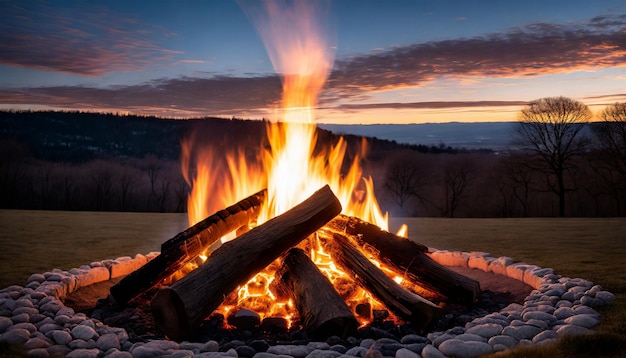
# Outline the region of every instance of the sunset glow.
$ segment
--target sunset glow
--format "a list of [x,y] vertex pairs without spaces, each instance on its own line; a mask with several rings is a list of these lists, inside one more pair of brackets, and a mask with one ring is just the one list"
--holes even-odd
[[[277,49],[264,50],[266,35],[259,35],[237,2],[186,2],[184,6],[165,3],[146,12],[142,5],[116,1],[101,4],[61,1],[45,4],[20,1],[0,4],[0,109],[53,109],[142,114],[183,118],[213,116],[280,120],[289,115],[276,109],[298,107],[280,100],[283,85],[308,62],[330,54],[327,81],[307,84],[318,88],[316,123],[396,123],[512,121],[524,102],[548,96],[566,96],[582,101],[598,113],[605,105],[626,100],[624,85],[626,78],[626,20],[626,4],[619,0],[597,2],[537,1],[492,5],[460,1],[434,3],[404,2],[366,3],[351,1],[330,2],[321,26],[323,31],[336,33],[320,52],[314,52],[305,44],[298,50],[307,56],[297,64],[288,64],[276,57]],[[281,78],[273,69],[282,68]]]

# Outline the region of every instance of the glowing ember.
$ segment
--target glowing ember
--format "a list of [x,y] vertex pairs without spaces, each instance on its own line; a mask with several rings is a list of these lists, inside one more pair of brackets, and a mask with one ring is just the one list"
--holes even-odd
[[[327,183],[341,202],[345,214],[358,217],[388,230],[387,215],[382,213],[374,196],[374,186],[371,178],[362,178],[359,155],[355,158],[347,174],[341,172],[347,146],[342,137],[333,147],[314,155],[316,140],[316,127],[313,122],[319,94],[330,72],[334,58],[331,49],[321,31],[318,2],[297,1],[288,5],[265,1],[261,9],[245,8],[258,29],[276,71],[282,77],[283,93],[281,108],[275,111],[281,121],[267,123],[268,147],[256,161],[248,159],[241,153],[227,153],[225,162],[218,159],[226,153],[210,151],[193,151],[195,141],[191,140],[183,142],[182,165],[185,178],[192,188],[188,202],[189,224],[192,225],[214,212],[264,188],[268,189],[267,202],[259,219],[259,224],[286,211],[306,198]],[[287,317],[295,313],[291,302],[277,303],[270,289],[274,270],[269,268],[238,289],[236,305],[257,311],[263,316],[277,315]],[[345,298],[347,302],[356,304],[366,302],[375,307],[381,307],[370,295],[357,287],[349,276],[336,268],[330,256],[316,242],[308,244],[312,259],[337,287],[343,284],[354,287]],[[225,305],[220,310],[227,313],[232,308]],[[194,176],[190,174],[191,168],[195,168]],[[234,238],[234,234],[222,241]]]

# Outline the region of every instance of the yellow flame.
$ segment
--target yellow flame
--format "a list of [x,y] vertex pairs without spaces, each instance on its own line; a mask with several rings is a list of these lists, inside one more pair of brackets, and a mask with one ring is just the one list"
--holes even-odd
[[[266,202],[257,223],[261,223],[288,210],[325,185],[329,185],[342,204],[344,214],[359,217],[388,231],[388,215],[382,213],[374,194],[373,178],[363,178],[360,163],[367,148],[364,140],[359,154],[355,156],[347,172],[342,171],[348,143],[342,138],[325,150],[316,149],[315,110],[318,104],[318,98],[331,69],[334,56],[320,26],[316,1],[296,1],[287,5],[271,1],[264,1],[261,11],[247,11],[257,26],[276,72],[281,75],[283,91],[281,106],[277,111],[278,121],[268,122],[266,129],[269,146],[256,158],[248,158],[242,153],[226,153],[207,150],[195,150],[197,142],[193,140],[184,141],[181,159],[184,178],[192,188],[188,203],[189,224],[193,225],[212,213],[236,202],[264,188],[268,190]],[[255,309],[277,299],[269,287],[277,264],[261,273],[239,288],[236,295],[237,305]],[[312,259],[331,281],[354,282],[352,278],[337,268],[329,256],[318,243],[310,247]],[[290,318],[295,312],[293,302],[276,303],[264,312],[257,312],[264,316],[279,315]],[[364,290],[356,290],[347,300],[356,304],[368,301],[374,307],[383,307]],[[234,306],[226,305],[220,309],[225,312],[232,310]],[[222,242],[235,238],[232,232]]]

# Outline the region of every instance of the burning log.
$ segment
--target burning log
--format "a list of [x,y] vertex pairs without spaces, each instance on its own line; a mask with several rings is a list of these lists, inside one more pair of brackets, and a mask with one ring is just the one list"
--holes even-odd
[[316,337],[324,339],[334,335],[344,337],[355,331],[358,323],[350,309],[325,276],[321,273],[317,267],[301,249],[295,248],[290,250],[276,276],[277,287],[282,295],[287,295],[293,298],[301,318],[302,325],[307,332]]
[[247,281],[281,255],[340,213],[342,206],[329,187],[325,186],[303,202],[281,215],[274,218],[233,240],[226,243],[214,252],[205,263],[168,288],[162,288],[156,293],[151,302],[151,309],[156,323],[170,339],[179,340],[190,335],[194,328],[200,325],[204,318],[219,306],[225,296]]
[[422,284],[428,289],[438,292],[446,296],[452,301],[467,304],[471,304],[476,301],[480,293],[479,282],[451,270],[439,264],[426,255],[427,247],[414,241],[399,237],[376,226],[354,217],[339,215],[324,227],[336,232],[352,235],[360,246],[368,245],[374,248],[377,260],[412,275],[412,279]]
[[351,241],[344,235],[335,233],[325,246],[338,264],[344,271],[353,273],[355,278],[360,285],[381,301],[384,305],[398,316],[408,320],[417,328],[422,330],[434,323],[441,314],[441,308],[433,303],[401,286],[379,269],[366,257],[358,251]]
[[128,275],[110,289],[111,294],[118,304],[124,305],[182,268],[185,264],[198,257],[205,250],[226,234],[243,226],[247,226],[258,218],[259,212],[266,195],[266,190],[263,190],[235,204],[208,217],[163,243],[161,247],[161,254],[137,270]]

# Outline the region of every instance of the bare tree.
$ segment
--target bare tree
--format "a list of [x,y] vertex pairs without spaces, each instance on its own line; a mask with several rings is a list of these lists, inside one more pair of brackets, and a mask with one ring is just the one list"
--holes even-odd
[[558,197],[559,216],[565,216],[565,203],[566,193],[576,189],[566,184],[566,175],[575,165],[574,157],[584,153],[588,146],[588,140],[580,133],[584,124],[588,122],[592,116],[591,112],[587,106],[581,102],[565,97],[548,97],[533,101],[521,110],[519,117],[519,125],[516,132],[518,143],[539,158],[538,165],[533,169],[543,172],[547,189]]
[[454,217],[455,213],[463,199],[467,196],[469,192],[468,190],[474,179],[474,173],[472,164],[469,160],[469,157],[463,156],[446,162],[443,171],[444,199],[444,204],[442,208],[442,215],[452,218]]
[[594,170],[599,176],[600,182],[610,197],[614,199],[617,207],[617,214],[622,215],[625,208],[623,203],[626,199],[626,102],[622,103],[616,103],[605,108],[600,115],[602,121],[594,126],[594,132],[600,144],[600,152],[597,158],[598,160],[591,163]]
[[425,200],[424,194],[425,188],[429,182],[428,169],[421,165],[419,160],[414,153],[406,152],[401,152],[393,157],[387,169],[387,174],[385,180],[385,188],[390,193],[393,200],[400,208],[405,213],[408,209],[406,206],[410,200],[417,199],[421,201]]

